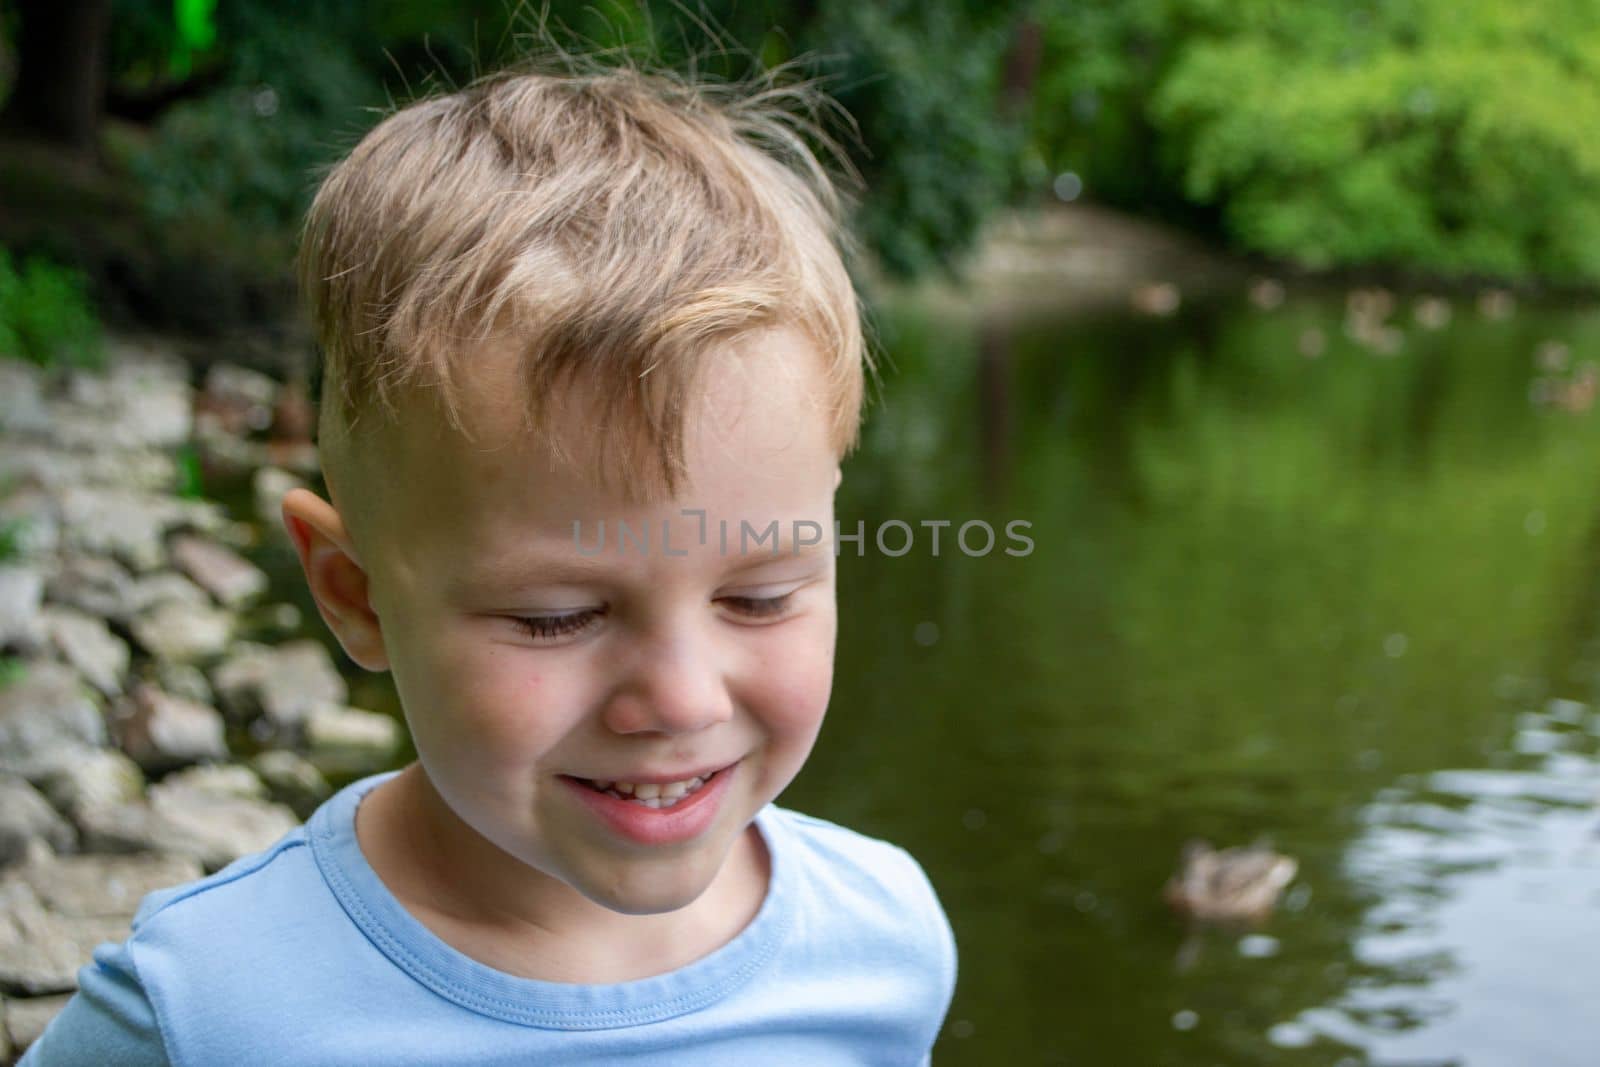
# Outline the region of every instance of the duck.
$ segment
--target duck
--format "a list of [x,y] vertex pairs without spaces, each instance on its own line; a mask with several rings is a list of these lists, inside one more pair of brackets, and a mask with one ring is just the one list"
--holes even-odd
[[1216,850],[1207,841],[1196,839],[1184,844],[1179,872],[1167,883],[1164,893],[1168,905],[1180,915],[1202,922],[1259,924],[1273,912],[1282,893],[1298,874],[1298,862],[1293,858],[1274,851],[1264,843]]
[[1165,317],[1175,314],[1181,306],[1181,291],[1176,284],[1169,282],[1154,282],[1137,286],[1130,294],[1130,302],[1134,310],[1147,315]]

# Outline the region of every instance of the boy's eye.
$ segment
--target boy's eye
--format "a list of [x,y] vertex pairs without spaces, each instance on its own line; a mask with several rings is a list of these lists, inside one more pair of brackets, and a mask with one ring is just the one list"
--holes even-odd
[[602,612],[596,609],[585,609],[577,611],[557,614],[513,618],[514,622],[530,636],[539,640],[550,640],[572,635],[587,629],[600,618]]
[[778,596],[766,597],[726,596],[718,599],[737,613],[752,618],[773,618],[783,615],[794,593],[790,592]]

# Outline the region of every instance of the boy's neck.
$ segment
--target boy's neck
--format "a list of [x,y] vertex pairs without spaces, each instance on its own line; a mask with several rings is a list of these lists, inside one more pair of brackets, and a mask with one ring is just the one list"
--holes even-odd
[[[730,941],[753,920],[766,896],[771,860],[755,826],[747,827],[709,888],[689,906],[673,912],[645,916],[621,914],[590,901],[568,885],[513,858],[466,826],[436,793],[419,763],[415,763],[369,792],[358,807],[355,828],[360,849],[383,883],[412,916],[452,947],[483,964],[519,977],[582,984],[616,983],[666,973],[698,960]],[[459,890],[470,885],[477,895],[468,899]]]

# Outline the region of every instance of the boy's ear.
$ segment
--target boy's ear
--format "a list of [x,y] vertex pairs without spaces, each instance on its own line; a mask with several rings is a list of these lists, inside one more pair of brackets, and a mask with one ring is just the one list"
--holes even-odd
[[381,621],[370,603],[368,575],[355,556],[353,545],[342,519],[332,505],[307,489],[295,488],[284,496],[281,507],[284,525],[296,549],[319,613],[351,659],[368,671],[383,671],[389,666],[381,630]]

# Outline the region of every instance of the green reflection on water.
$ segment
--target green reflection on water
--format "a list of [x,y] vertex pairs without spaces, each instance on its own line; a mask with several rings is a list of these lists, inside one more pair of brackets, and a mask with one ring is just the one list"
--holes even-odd
[[[1405,774],[1498,761],[1516,705],[1505,685],[1589,699],[1585,644],[1593,636],[1600,491],[1594,419],[1530,405],[1536,346],[1552,337],[1568,342],[1574,363],[1600,351],[1600,319],[1572,312],[1526,310],[1500,323],[1467,312],[1437,333],[1409,328],[1401,352],[1382,358],[1341,337],[1339,305],[1311,300],[1268,315],[1242,307],[1206,309],[1177,321],[954,323],[903,312],[883,325],[893,363],[861,454],[848,465],[839,510],[844,522],[1029,519],[1037,548],[1028,558],[933,556],[925,539],[905,558],[845,556],[840,566],[841,642],[834,702],[816,757],[784,801],[907,844],[932,873],[962,944],[961,981],[939,1062],[1334,1063],[1357,1052],[1327,1040],[1293,1051],[1268,1044],[1267,1030],[1369,978],[1349,948],[1370,900],[1341,873],[1363,804]],[[1181,974],[1174,961],[1185,933],[1158,900],[1183,840],[1196,834],[1235,844],[1265,835],[1299,858],[1309,901],[1271,923],[1280,951],[1269,959],[1242,958],[1233,935],[1208,937],[1195,967]],[[1301,337],[1318,328],[1328,340],[1320,359],[1301,356]],[[1171,1023],[1184,1010],[1198,1019],[1188,1032]]]

